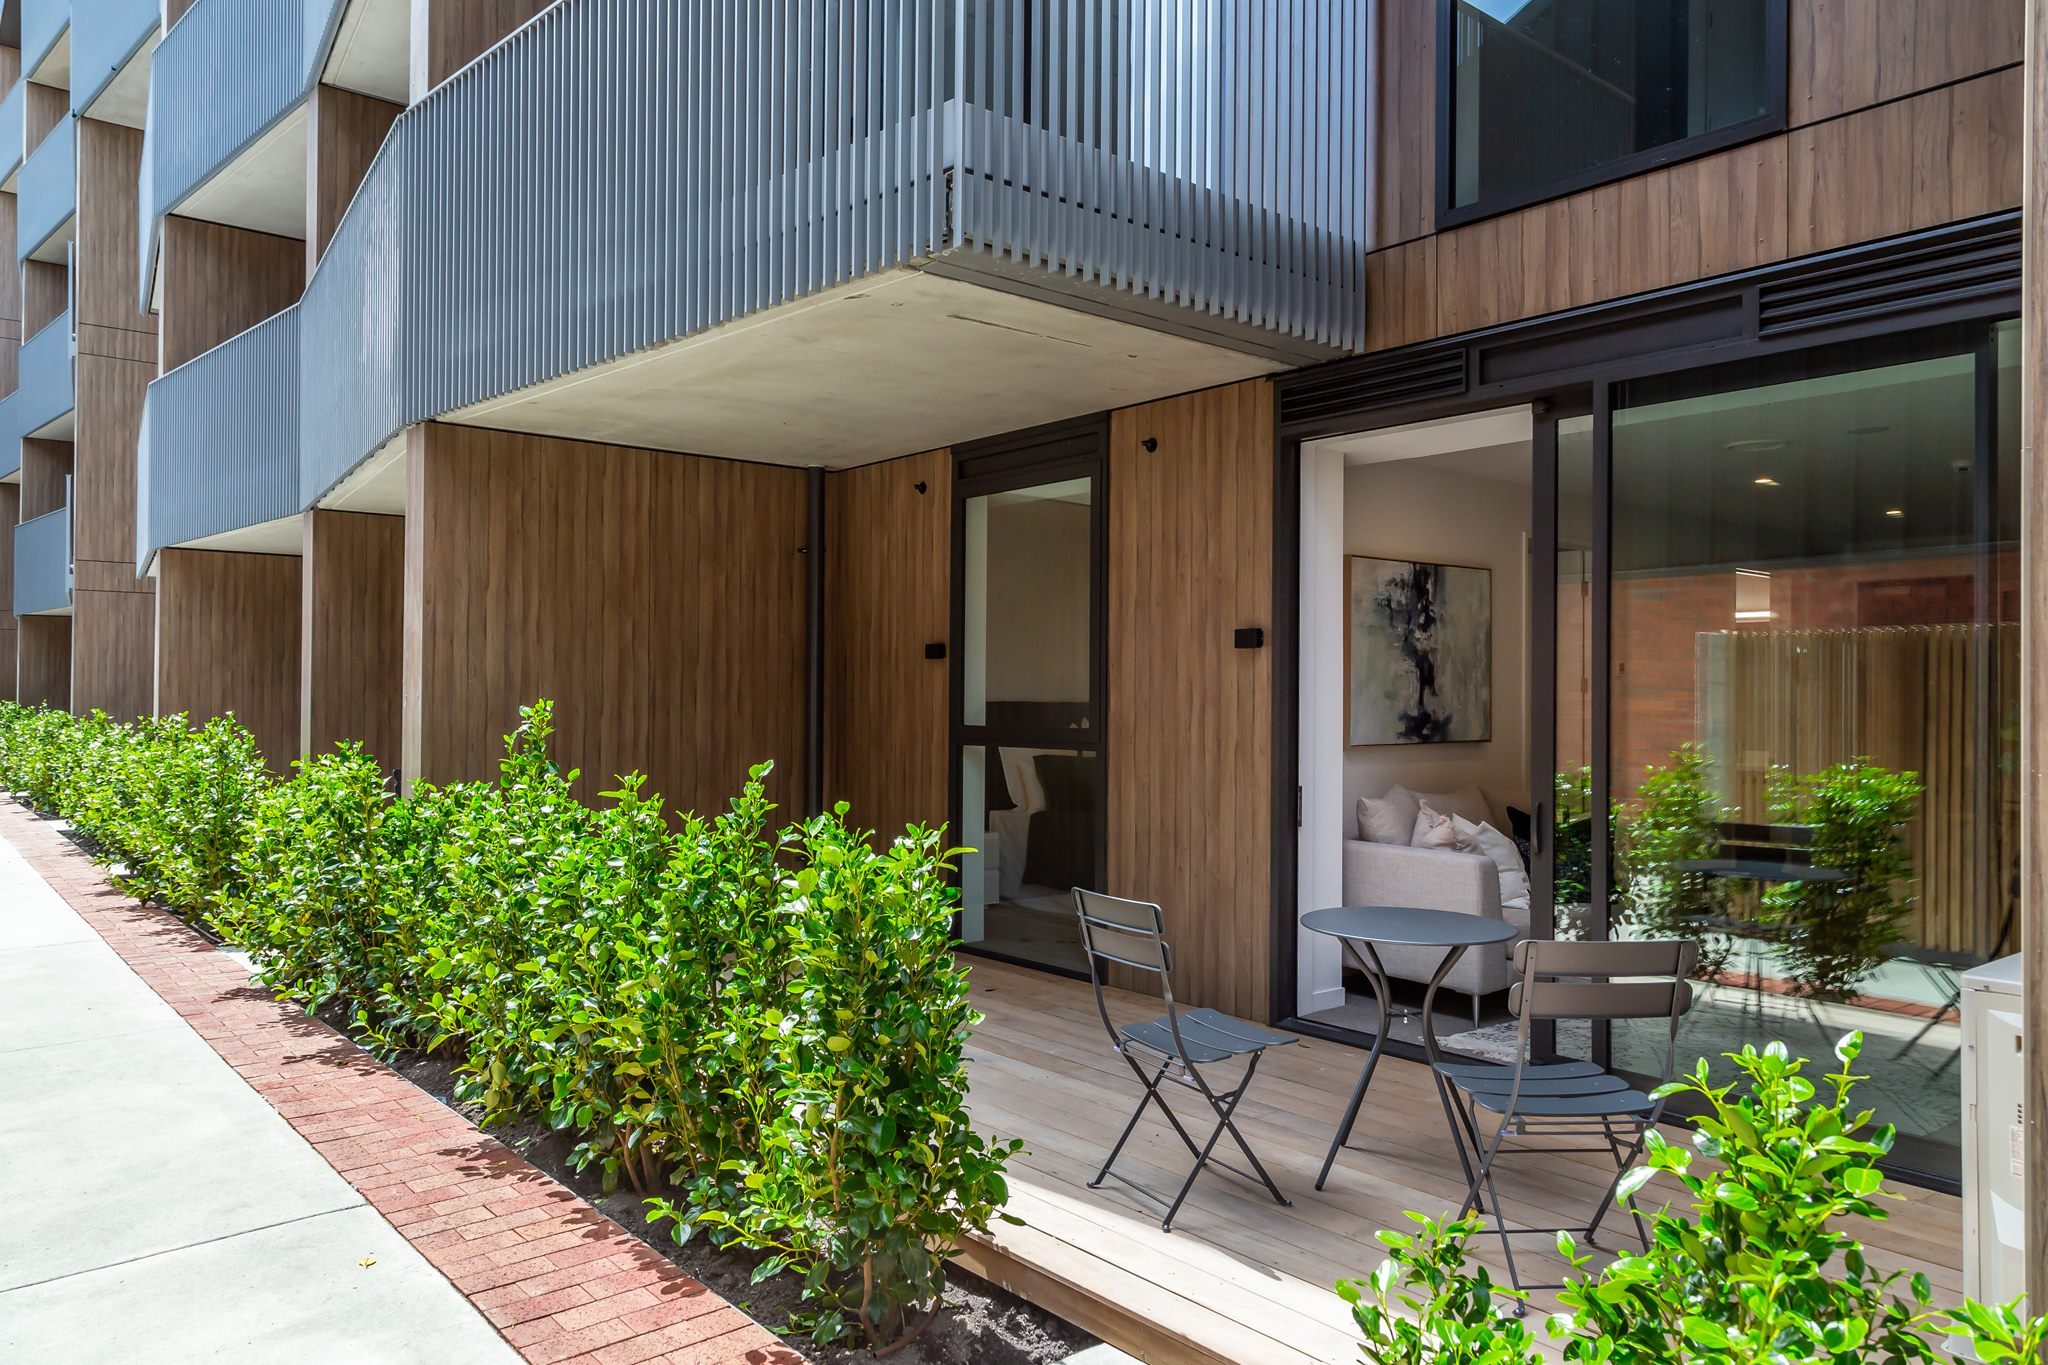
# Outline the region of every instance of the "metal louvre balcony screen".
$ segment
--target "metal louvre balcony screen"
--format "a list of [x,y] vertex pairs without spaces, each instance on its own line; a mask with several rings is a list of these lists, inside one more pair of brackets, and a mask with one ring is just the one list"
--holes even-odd
[[77,203],[76,168],[76,119],[63,116],[24,163],[17,181],[17,246],[20,258],[25,259],[75,214]]
[[154,55],[139,200],[142,301],[146,305],[160,218],[301,103],[313,83],[326,38],[338,19],[344,0],[197,0],[164,36]]
[[36,71],[70,21],[72,5],[70,0],[20,0],[20,45],[21,73],[25,77]]
[[18,386],[14,401],[16,436],[29,436],[75,408],[73,360],[73,317],[68,310],[24,342],[19,353]]
[[72,575],[70,510],[69,505],[19,524],[15,529],[14,612],[20,615],[59,611],[71,604]]
[[1355,346],[1363,330],[1366,64],[1364,27],[1348,0],[824,0],[796,7],[764,0],[563,0],[400,116],[306,291],[302,498],[309,504],[403,427],[892,268],[949,252],[982,252],[1313,342]]
[[74,113],[83,113],[105,89],[117,70],[140,49],[159,26],[160,0],[72,0],[71,107]]
[[139,450],[137,549],[138,571],[163,547],[296,515],[299,511],[300,309],[295,305],[215,347],[149,384]]

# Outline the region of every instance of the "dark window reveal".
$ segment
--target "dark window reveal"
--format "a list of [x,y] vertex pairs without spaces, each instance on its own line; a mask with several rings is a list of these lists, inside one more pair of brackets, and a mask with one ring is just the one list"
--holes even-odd
[[1783,127],[1785,100],[1785,14],[1779,0],[1444,0],[1447,62],[1441,226],[1578,189]]

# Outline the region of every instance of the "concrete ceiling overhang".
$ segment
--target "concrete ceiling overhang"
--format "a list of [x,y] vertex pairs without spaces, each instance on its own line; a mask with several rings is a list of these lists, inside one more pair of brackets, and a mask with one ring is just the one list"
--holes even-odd
[[446,415],[446,421],[582,440],[791,465],[847,468],[1276,372],[1286,361],[1221,339],[1195,336],[925,270],[889,271]]
[[149,84],[154,53],[162,38],[161,29],[151,33],[140,49],[118,69],[84,113],[91,118],[139,129],[146,127]]

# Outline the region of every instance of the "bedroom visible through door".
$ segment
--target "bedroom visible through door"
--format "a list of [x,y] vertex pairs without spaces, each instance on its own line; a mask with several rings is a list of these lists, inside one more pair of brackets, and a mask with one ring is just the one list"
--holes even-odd
[[954,664],[956,824],[962,845],[960,937],[969,950],[1068,972],[1084,971],[1073,909],[1072,888],[1101,884],[1105,784],[1101,749],[1104,500],[1101,425],[1089,423],[998,449],[964,453],[957,473],[955,519],[957,657]]

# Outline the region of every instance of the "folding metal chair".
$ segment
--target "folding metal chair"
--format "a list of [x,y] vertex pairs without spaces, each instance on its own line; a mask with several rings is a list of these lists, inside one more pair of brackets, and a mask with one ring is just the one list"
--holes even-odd
[[[1247,1023],[1210,1009],[1179,1010],[1171,988],[1172,950],[1163,938],[1163,913],[1159,905],[1122,899],[1078,888],[1074,892],[1082,942],[1099,1011],[1114,1048],[1132,1069],[1145,1093],[1090,1188],[1112,1177],[1139,1194],[1167,1207],[1161,1228],[1167,1231],[1204,1167],[1214,1165],[1263,1186],[1281,1206],[1290,1206],[1233,1122],[1237,1105],[1250,1085],[1265,1049],[1296,1043],[1296,1037]],[[1149,1105],[1155,1104],[1196,1160],[1192,1169],[1171,1202],[1111,1169]],[[1157,975],[1167,1011],[1152,1022],[1119,1026],[1112,1020],[1105,1000],[1102,964],[1106,962]],[[1200,1146],[1168,1105],[1160,1087],[1169,1081],[1200,1094],[1215,1115],[1216,1128]],[[1240,1058],[1250,1059],[1234,1087],[1218,1090],[1200,1070]],[[1226,1131],[1251,1165],[1253,1175],[1212,1155]]]
[[[1674,1078],[1678,1021],[1692,1003],[1689,977],[1697,958],[1697,946],[1689,941],[1569,942],[1530,940],[1516,946],[1516,965],[1523,979],[1509,990],[1509,1010],[1518,1019],[1516,1064],[1440,1063],[1436,1069],[1458,1097],[1459,1142],[1469,1143],[1474,1157],[1469,1189],[1459,1216],[1488,1206],[1516,1289],[1553,1288],[1557,1285],[1523,1285],[1515,1262],[1512,1237],[1574,1232],[1591,1245],[1624,1176],[1643,1150],[1647,1132],[1660,1121],[1666,1103],[1589,1061],[1534,1064],[1528,1059],[1531,1022],[1550,1020],[1666,1020],[1667,1031],[1663,1082]],[[1602,1146],[1525,1148],[1512,1155],[1603,1151],[1615,1161],[1616,1173],[1584,1227],[1510,1229],[1492,1172],[1512,1137],[1598,1137]],[[1490,1138],[1481,1137],[1479,1115],[1483,1112],[1499,1120]],[[1649,1230],[1631,1206],[1637,1234],[1647,1251]]]

